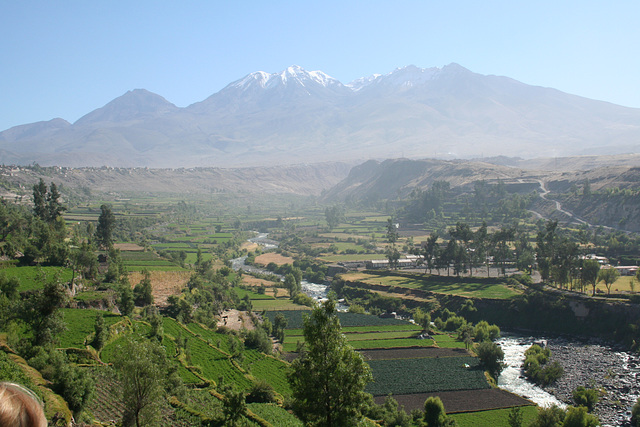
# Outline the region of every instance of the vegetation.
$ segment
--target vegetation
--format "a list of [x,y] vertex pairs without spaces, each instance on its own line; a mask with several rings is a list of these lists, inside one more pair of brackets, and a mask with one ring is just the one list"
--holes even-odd
[[340,331],[340,323],[336,314],[334,301],[330,299],[312,311],[310,316],[305,318],[304,325],[305,346],[299,357],[293,363],[289,379],[293,392],[293,407],[297,416],[306,423],[325,426],[345,426],[356,425],[361,417],[363,406],[366,400],[364,389],[372,377],[368,366],[360,355],[351,348]]

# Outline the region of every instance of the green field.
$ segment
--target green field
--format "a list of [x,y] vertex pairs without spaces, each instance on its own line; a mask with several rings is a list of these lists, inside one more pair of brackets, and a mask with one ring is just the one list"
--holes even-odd
[[[345,312],[338,312],[337,315],[342,327],[362,327],[400,325],[410,324],[407,321],[393,318],[384,318],[366,314],[351,313]],[[266,313],[267,317],[273,322],[275,317],[278,313],[282,313],[287,318],[288,322],[287,329],[302,329],[304,316],[308,316],[308,312],[302,311],[284,311],[272,311]]]
[[393,272],[384,272],[350,273],[342,276],[345,281],[356,281],[368,284],[393,287],[396,292],[397,288],[406,289],[416,289],[436,293],[469,297],[500,299],[507,299],[523,293],[506,285],[501,279],[495,278],[461,277],[454,277],[434,275],[427,275]]
[[391,360],[372,360],[368,362],[372,370],[374,381],[367,386],[367,391],[377,396],[392,394],[406,394],[490,388],[483,371],[480,367],[478,359],[473,357],[447,357],[445,358],[430,358]]
[[[456,422],[458,427],[494,426],[495,427],[509,426],[508,419],[511,408],[501,409],[463,413],[452,414],[450,415]],[[522,406],[521,409],[523,417],[523,426],[530,425],[537,415],[538,409],[536,406]]]
[[4,274],[8,278],[16,277],[19,280],[20,284],[18,291],[23,292],[32,290],[43,289],[45,281],[59,277],[59,280],[63,283],[67,283],[71,281],[73,274],[71,269],[63,267],[51,267],[29,266],[25,266],[21,267],[11,267],[0,270],[0,274]]
[[82,309],[62,309],[63,314],[67,329],[60,335],[59,348],[85,348],[85,344],[91,344],[85,340],[94,332],[95,319],[99,313],[103,314],[106,325],[111,325],[121,320],[121,316],[107,312],[98,310]]
[[248,410],[270,423],[271,425],[281,427],[303,427],[303,423],[298,419],[283,408],[274,404],[264,403],[251,403],[247,405]]

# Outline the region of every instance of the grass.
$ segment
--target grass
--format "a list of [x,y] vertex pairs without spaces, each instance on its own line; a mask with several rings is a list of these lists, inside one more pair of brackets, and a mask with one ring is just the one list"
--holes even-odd
[[60,281],[63,283],[67,283],[71,281],[73,274],[72,270],[64,267],[50,267],[28,266],[24,266],[22,267],[11,267],[0,270],[0,274],[4,274],[8,278],[16,277],[20,283],[18,290],[20,292],[43,289],[45,281],[53,279],[59,274]]
[[[508,418],[512,408],[501,409],[453,414],[449,415],[456,421],[458,427],[473,427],[481,425],[484,426],[508,426]],[[534,420],[537,415],[537,406],[523,406],[521,409],[523,417],[523,426],[527,426]]]
[[303,423],[293,415],[283,408],[274,404],[266,403],[251,403],[246,406],[253,413],[270,423],[271,425],[281,427],[303,427]]
[[99,313],[103,314],[106,326],[109,326],[121,320],[121,316],[103,311],[87,309],[62,309],[67,329],[60,336],[59,348],[85,348],[85,341],[94,331],[95,320]]
[[290,300],[282,298],[270,300],[258,300],[252,301],[253,311],[293,311],[302,311],[307,312],[311,308],[296,304]]
[[441,348],[465,348],[465,343],[456,339],[458,338],[445,334],[440,335],[433,335],[432,338],[434,338],[436,345]]
[[522,293],[510,287],[503,283],[501,279],[495,278],[461,277],[454,277],[434,275],[421,275],[406,273],[385,271],[380,273],[350,273],[342,276],[345,281],[357,281],[373,285],[382,285],[391,288],[416,289],[436,293],[469,297],[500,299],[507,299]]

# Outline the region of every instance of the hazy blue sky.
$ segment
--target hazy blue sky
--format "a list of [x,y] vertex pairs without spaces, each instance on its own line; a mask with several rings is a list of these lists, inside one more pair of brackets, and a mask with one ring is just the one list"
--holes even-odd
[[97,1],[32,1],[4,0],[0,2],[0,131],[19,124],[61,117],[71,122],[132,89],[145,87],[181,107],[200,101],[253,71],[279,72],[294,63],[308,70],[321,70],[344,83],[376,73],[387,73],[400,66],[440,67],[454,61],[476,73],[508,76],[528,84],[551,87],[574,94],[640,108],[640,1],[575,1],[555,0],[455,1],[451,0],[391,1],[234,1]]

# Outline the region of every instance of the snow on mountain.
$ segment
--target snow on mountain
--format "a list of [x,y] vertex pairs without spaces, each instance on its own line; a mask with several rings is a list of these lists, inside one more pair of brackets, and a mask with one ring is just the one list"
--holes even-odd
[[257,85],[262,88],[267,89],[272,89],[284,85],[292,84],[305,87],[310,84],[319,85],[323,87],[338,86],[343,86],[342,83],[321,71],[307,71],[297,65],[293,65],[279,73],[268,73],[261,71],[252,73],[242,79],[232,83],[227,87],[246,90]]

